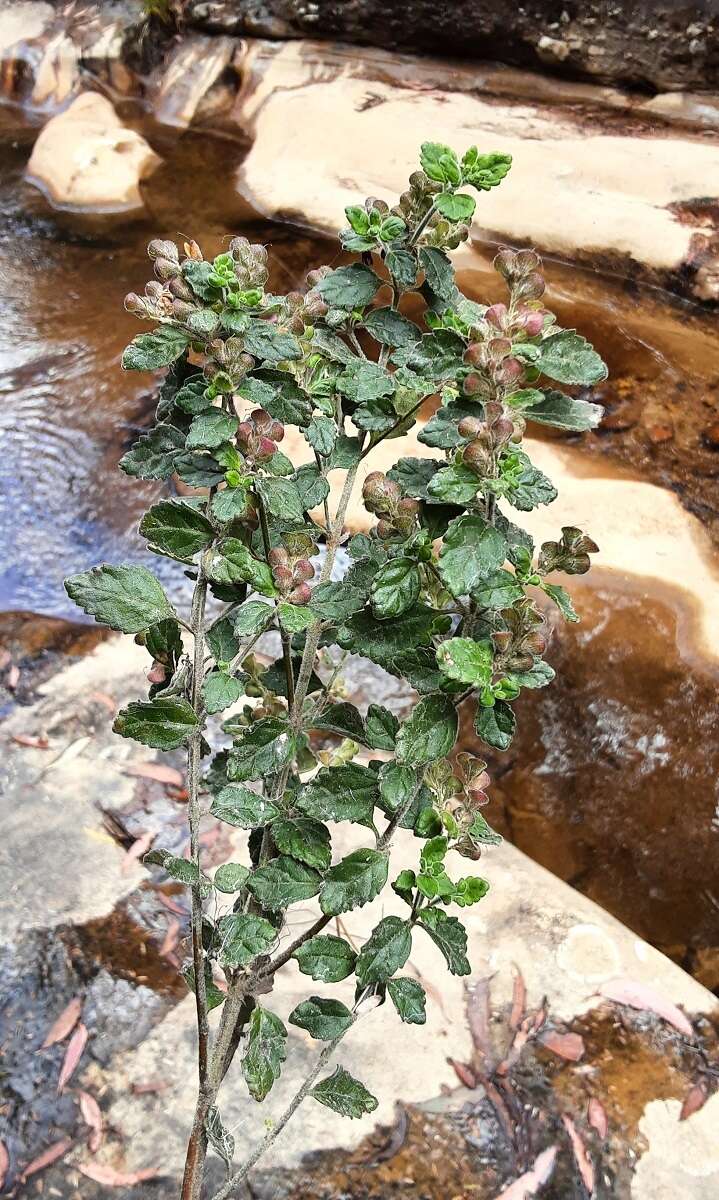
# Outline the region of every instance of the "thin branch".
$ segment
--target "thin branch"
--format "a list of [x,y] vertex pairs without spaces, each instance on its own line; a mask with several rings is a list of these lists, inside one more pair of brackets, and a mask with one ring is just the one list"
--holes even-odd
[[259,973],[259,977],[263,979],[270,977],[281,967],[292,958],[296,951],[304,944],[319,933],[331,921],[332,916],[324,915],[300,935],[283,951],[263,969]]

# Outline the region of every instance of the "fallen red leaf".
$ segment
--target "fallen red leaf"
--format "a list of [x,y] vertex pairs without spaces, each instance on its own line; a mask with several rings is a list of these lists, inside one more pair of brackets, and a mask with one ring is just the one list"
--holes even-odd
[[490,988],[491,976],[482,979],[478,979],[468,993],[466,1006],[468,1023],[474,1047],[474,1060],[479,1070],[486,1074],[491,1074],[493,1063],[493,1053],[490,1029]]
[[106,693],[99,691],[95,691],[90,694],[88,698],[93,701],[101,704],[114,714],[116,707],[116,702],[111,696]]
[[526,1196],[534,1196],[539,1188],[550,1179],[553,1172],[558,1147],[552,1146],[539,1154],[531,1170],[525,1173],[507,1187],[497,1196],[495,1200],[526,1200]]
[[524,979],[520,969],[516,964],[514,970],[512,1007],[509,1020],[509,1025],[511,1030],[516,1031],[519,1027],[524,1017],[526,1006],[526,987]]
[[562,1114],[562,1121],[569,1136],[575,1160],[583,1182],[591,1199],[594,1195],[594,1168],[583,1141],[572,1119],[568,1115]]
[[21,1177],[22,1183],[30,1176],[42,1170],[64,1156],[70,1148],[72,1144],[71,1139],[65,1138],[52,1145],[41,1154],[29,1163],[25,1168]]
[[60,1073],[57,1086],[57,1092],[61,1093],[73,1074],[82,1056],[88,1040],[88,1032],[84,1024],[79,1023],[70,1039]]
[[679,1121],[684,1121],[703,1107],[708,1097],[708,1091],[703,1083],[699,1083],[692,1086],[685,1097],[679,1117]]
[[547,1030],[539,1034],[539,1039],[542,1044],[560,1057],[568,1061],[577,1062],[582,1058],[585,1052],[585,1045],[581,1036],[573,1032],[561,1033],[555,1030]]
[[157,1177],[160,1173],[158,1169],[148,1169],[131,1172],[122,1172],[110,1166],[97,1163],[77,1163],[76,1167],[84,1176],[96,1182],[112,1187],[131,1187],[137,1184]]
[[5,684],[8,690],[12,691],[16,689],[20,679],[20,669],[14,664],[10,666],[10,667],[5,677]]
[[149,1080],[144,1082],[133,1082],[131,1085],[131,1092],[135,1095],[141,1095],[161,1092],[165,1090],[170,1086],[169,1082],[161,1080]]
[[135,862],[139,860],[150,848],[155,839],[156,834],[152,832],[146,832],[136,839],[128,849],[124,857],[121,868],[121,873],[126,874]]
[[83,1119],[90,1130],[90,1135],[88,1141],[88,1147],[92,1153],[96,1153],[102,1141],[103,1127],[103,1120],[101,1111],[98,1102],[89,1092],[81,1091],[78,1096],[80,1109]]
[[65,1039],[72,1031],[80,1018],[83,1002],[80,997],[74,997],[56,1019],[50,1028],[40,1049],[44,1049]]
[[628,979],[618,978],[606,982],[599,988],[599,994],[605,998],[620,1004],[624,1004],[639,1010],[652,1012],[672,1025],[687,1037],[693,1039],[694,1031],[687,1017],[679,1008],[648,985]]
[[4,670],[11,662],[11,656],[8,650],[3,647],[0,651],[0,670]]
[[187,917],[188,913],[188,908],[183,906],[170,896],[157,889],[157,899],[171,912],[182,917]]
[[589,1100],[587,1112],[587,1120],[590,1125],[597,1133],[602,1140],[606,1138],[608,1130],[608,1120],[606,1111],[601,1101],[593,1097]]
[[5,1183],[7,1176],[10,1162],[8,1152],[4,1143],[0,1140],[0,1189],[2,1189]]
[[177,769],[161,763],[151,762],[129,763],[124,770],[125,774],[149,779],[180,788],[184,782],[182,773]]
[[173,917],[169,922],[159,953],[163,957],[169,956],[174,950],[178,943],[181,926],[179,920]]
[[477,1080],[473,1072],[469,1066],[461,1063],[448,1056],[447,1061],[454,1071],[461,1083],[472,1091],[477,1085]]
[[49,741],[46,735],[33,736],[22,734],[13,734],[10,739],[20,746],[44,750],[49,749]]
[[168,785],[166,791],[167,796],[174,801],[178,803],[186,803],[189,799],[189,793],[187,788]]

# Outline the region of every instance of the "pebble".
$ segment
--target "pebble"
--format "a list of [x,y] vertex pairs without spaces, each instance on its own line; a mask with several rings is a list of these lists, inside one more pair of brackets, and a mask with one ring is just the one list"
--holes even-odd
[[655,445],[659,445],[671,441],[674,437],[674,430],[672,426],[668,424],[654,424],[647,427],[647,436],[650,442]]

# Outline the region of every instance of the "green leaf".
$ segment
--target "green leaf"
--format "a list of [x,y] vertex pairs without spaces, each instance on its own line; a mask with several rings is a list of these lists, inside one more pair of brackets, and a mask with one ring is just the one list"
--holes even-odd
[[385,707],[370,703],[365,721],[365,744],[372,749],[394,750],[396,735],[399,728],[399,722],[396,716]]
[[257,634],[269,625],[274,616],[275,611],[273,607],[261,601],[250,600],[243,604],[232,617],[234,624],[234,633],[240,638]]
[[249,583],[253,589],[265,595],[274,596],[276,592],[270,569],[267,564],[256,559],[245,544],[237,538],[227,538],[218,544],[212,554],[207,570],[208,579],[217,584],[233,584],[244,582]]
[[401,458],[387,473],[389,478],[399,483],[405,496],[425,500],[429,498],[429,484],[436,473],[445,466],[441,460],[421,458]]
[[364,236],[369,232],[370,224],[369,214],[365,208],[360,206],[347,206],[344,211],[348,221],[353,231],[360,236]]
[[305,432],[305,437],[310,446],[319,454],[323,456],[329,456],[334,446],[338,433],[337,425],[327,416],[320,414],[315,414]]
[[347,619],[337,634],[337,640],[343,649],[347,649],[368,658],[390,671],[394,671],[395,660],[403,653],[408,645],[415,648],[428,645],[435,633],[445,631],[449,626],[449,618],[425,606],[419,604],[405,613],[401,622],[380,621],[367,608]]
[[[307,426],[312,416],[313,406],[309,397],[290,375],[283,372],[267,368],[256,373],[259,378],[246,378],[237,390],[239,395],[245,397],[264,408],[271,416],[285,424],[292,424],[302,427]],[[262,389],[258,396],[260,384]]]
[[187,436],[186,445],[187,450],[208,449],[214,449],[233,437],[239,424],[237,417],[226,413],[221,409],[213,408],[196,416],[193,420]]
[[409,345],[419,341],[420,333],[416,325],[391,307],[383,307],[372,310],[366,317],[363,324],[372,337],[381,344],[396,347]]
[[296,950],[293,956],[297,961],[300,971],[313,979],[331,983],[342,981],[353,973],[357,957],[356,953],[344,939],[333,935],[317,935]]
[[471,504],[475,499],[480,486],[480,481],[477,475],[467,464],[454,464],[436,472],[429,482],[427,489],[428,497],[446,503],[461,505]]
[[508,172],[512,163],[512,155],[499,152],[494,152],[486,154],[479,154],[477,148],[473,146],[464,155],[462,161],[462,174],[464,182],[468,182],[479,190],[487,191],[498,185]]
[[321,326],[315,326],[312,341],[312,348],[332,361],[347,364],[353,362],[357,356],[346,344],[339,335]]
[[322,878],[316,871],[287,856],[280,856],[253,871],[248,881],[248,887],[264,909],[271,911],[282,910],[294,903],[308,899],[318,894]]
[[405,964],[411,951],[411,929],[409,923],[396,916],[387,916],[379,922],[359,953],[356,969],[358,981],[364,985],[372,983],[383,983]]
[[211,671],[204,680],[202,688],[202,693],[207,714],[213,714],[222,711],[235,703],[243,693],[243,688],[239,679],[221,671]]
[[133,702],[119,712],[113,724],[113,731],[124,737],[131,738],[145,745],[162,750],[171,750],[183,745],[199,727],[199,719],[189,701],[181,697],[157,697],[150,701]]
[[528,671],[514,671],[508,674],[508,678],[520,687],[535,689],[543,688],[552,682],[555,677],[555,671],[549,664],[539,659],[535,659],[534,666]]
[[494,653],[492,643],[487,640],[476,641],[470,638],[457,637],[446,641],[437,649],[437,662],[448,678],[467,684],[471,684],[481,688],[489,684],[493,674]]
[[539,356],[535,364],[542,373],[561,383],[590,386],[606,379],[608,372],[605,363],[586,339],[573,330],[563,330],[552,334],[541,342],[539,348]]
[[456,153],[448,146],[440,143],[426,142],[421,145],[420,160],[422,169],[429,178],[437,182],[451,184],[455,186],[461,182],[461,173]]
[[229,862],[218,867],[213,878],[213,884],[216,889],[224,893],[233,893],[241,890],[244,886],[250,873],[248,868],[238,863]]
[[467,223],[471,221],[477,204],[471,196],[464,194],[441,193],[437,196],[435,202],[438,210],[448,221]]
[[385,263],[397,285],[402,291],[414,288],[416,282],[417,264],[415,257],[406,250],[391,250],[386,253]]
[[388,860],[386,855],[375,850],[363,848],[349,854],[327,872],[323,882],[320,897],[320,907],[326,915],[334,916],[363,905],[374,899],[386,884],[388,873]]
[[310,605],[314,613],[323,620],[334,621],[343,621],[360,611],[364,607],[370,588],[354,588],[344,580],[339,582],[328,582],[317,586],[313,591]]
[[439,558],[439,571],[445,585],[456,597],[471,594],[487,576],[502,566],[507,555],[507,543],[499,531],[478,515],[464,515],[452,521],[445,535]]
[[448,696],[436,694],[424,698],[415,705],[409,717],[400,728],[396,742],[396,755],[399,762],[409,766],[419,766],[443,757],[450,753],[456,741],[458,725],[456,709]]
[[379,772],[380,802],[384,812],[391,816],[399,809],[409,805],[400,821],[400,828],[413,828],[420,808],[430,796],[427,788],[423,786],[418,788],[418,781],[415,773],[411,768],[402,765],[394,759],[383,764]]
[[461,976],[469,974],[471,969],[466,953],[467,945],[467,935],[465,929],[456,917],[449,915],[440,908],[433,907],[420,910],[419,922],[443,954],[451,974]]
[[152,371],[171,364],[185,351],[190,341],[190,337],[186,332],[164,324],[152,332],[138,334],[126,348],[122,354],[121,366],[125,370]]
[[328,480],[321,473],[316,464],[305,464],[296,471],[294,478],[300,497],[301,506],[305,512],[309,511],[321,504],[325,498],[329,495],[330,487]]
[[277,819],[272,825],[272,837],[281,854],[287,855],[321,871],[329,868],[331,861],[330,833],[325,825],[308,816]]
[[503,609],[511,606],[524,595],[524,589],[512,572],[501,569],[489,575],[472,593],[472,597],[480,608],[489,609]]
[[[212,1011],[224,1002],[226,995],[214,983],[209,962],[205,961],[205,992],[208,1012]],[[188,962],[182,969],[181,973],[190,991],[195,994],[195,975],[192,963]]]
[[339,1065],[332,1074],[313,1087],[310,1094],[322,1104],[341,1115],[353,1118],[358,1118],[377,1109],[378,1101],[362,1083],[357,1080]]
[[228,487],[217,493],[212,499],[211,510],[214,517],[221,523],[228,523],[236,519],[243,519],[249,515],[249,493],[247,488],[242,486],[236,487]]
[[575,623],[579,622],[580,618],[573,606],[572,600],[564,587],[560,585],[551,584],[544,582],[542,585],[542,589],[556,604],[565,620]]
[[303,501],[295,481],[288,478],[265,478],[255,480],[255,488],[269,513],[287,521],[302,521],[304,510]]
[[474,815],[473,821],[468,831],[469,836],[472,841],[479,844],[493,845],[497,845],[501,844],[503,840],[501,836],[492,829],[486,820],[479,812]]
[[217,923],[217,933],[220,941],[219,958],[223,965],[231,967],[242,967],[251,962],[257,955],[265,953],[277,938],[277,930],[269,921],[262,917],[252,914],[232,913],[221,917]]
[[328,305],[346,310],[365,307],[373,298],[383,282],[372,269],[362,264],[356,263],[336,269],[319,283],[318,290],[323,299]]
[[371,599],[375,615],[381,618],[399,617],[414,605],[419,598],[421,583],[418,566],[411,558],[399,557],[388,561],[377,573],[371,587]]
[[501,481],[505,489],[503,493],[514,507],[522,511],[530,511],[538,506],[551,503],[557,496],[557,490],[549,478],[533,464],[527,455],[520,451],[513,451],[509,457],[511,465],[508,473],[504,475],[504,464],[502,464],[503,474]]
[[516,719],[510,706],[504,700],[497,700],[492,707],[477,706],[475,717],[475,731],[482,741],[500,751],[505,751],[511,743],[516,727]]
[[176,461],[184,449],[186,435],[173,425],[160,423],[139,438],[120,460],[118,465],[123,472],[132,477],[147,480],[163,480],[168,478],[175,468]]
[[261,827],[273,820],[280,814],[278,808],[266,798],[242,786],[230,784],[222,789],[219,794],[213,799],[210,811],[211,815],[224,822],[244,829],[253,829]]
[[229,1171],[232,1165],[235,1149],[235,1139],[227,1130],[222,1122],[219,1109],[213,1104],[208,1110],[205,1122],[205,1129],[209,1143],[226,1164]]
[[301,357],[302,351],[296,338],[290,333],[280,331],[274,323],[260,320],[251,323],[244,334],[244,350],[255,357],[273,364],[285,360],[292,360]]
[[456,400],[444,405],[438,409],[417,436],[419,441],[431,447],[442,449],[453,449],[466,443],[467,439],[458,433],[458,426],[461,420],[466,417],[476,417],[481,419],[483,415],[483,410],[482,406],[467,400]]
[[363,360],[347,368],[337,380],[337,386],[350,400],[354,401],[359,405],[365,405],[370,401],[391,396],[395,389],[395,383],[392,375],[383,367],[376,363]]
[[212,524],[194,504],[184,500],[168,500],[161,501],[150,508],[141,521],[138,532],[149,541],[151,548],[156,548],[174,558],[185,560],[209,546],[214,539],[214,530]]
[[600,423],[604,411],[602,406],[568,396],[558,391],[546,391],[543,403],[534,405],[527,413],[527,418],[535,422],[574,432],[585,432],[594,428]]
[[287,721],[276,717],[265,717],[250,726],[239,741],[235,742],[230,754],[228,768],[228,776],[231,780],[241,782],[260,779],[279,770],[293,759],[296,751],[296,740]]
[[360,461],[362,451],[359,438],[340,435],[327,464],[327,469],[349,469]]
[[450,260],[444,252],[436,248],[430,247],[423,247],[419,253],[419,259],[420,265],[424,271],[426,280],[433,293],[440,299],[448,301],[452,299],[456,287],[454,270]]
[[242,1071],[252,1097],[259,1102],[264,1100],[281,1073],[281,1066],[286,1057],[287,1032],[283,1023],[275,1014],[256,1005],[250,1016],[247,1049],[242,1061]]
[[295,1007],[288,1019],[290,1023],[305,1030],[315,1039],[330,1041],[340,1036],[349,1029],[354,1022],[353,1013],[341,1002],[334,999],[313,996]]
[[279,603],[277,611],[282,627],[290,633],[302,633],[315,619],[314,614],[309,607],[291,604],[283,601]]
[[174,395],[174,403],[179,409],[195,416],[209,407],[211,402],[207,397],[208,381],[200,374],[185,381]]
[[371,820],[378,793],[377,774],[368,767],[355,763],[347,763],[334,767],[323,767],[314,778],[302,787],[296,799],[297,807],[305,814],[319,820],[330,820],[338,822],[347,820],[367,825]]
[[174,855],[165,849],[160,848],[148,851],[143,858],[143,863],[160,866],[174,880],[188,886],[200,884],[203,894],[209,894],[211,885],[207,876],[199,870],[197,864],[188,860]]
[[113,629],[126,633],[139,633],[175,614],[160,583],[145,567],[126,565],[115,566],[104,564],[65,579],[65,589],[69,597],[90,616]]
[[224,470],[213,456],[206,454],[187,454],[179,456],[175,461],[174,469],[180,480],[190,486],[195,488],[216,486],[224,480]]
[[330,705],[322,711],[320,716],[313,718],[311,728],[333,732],[363,744],[367,744],[366,739],[367,735],[364,722],[358,709],[353,705],[347,702],[340,702]]
[[206,633],[206,639],[212,654],[218,666],[222,664],[229,664],[239,651],[239,642],[233,631],[233,617],[229,615],[222,618],[209,627]]
[[426,1024],[426,997],[424,989],[418,981],[405,977],[399,977],[388,981],[387,989],[391,999],[402,1021],[411,1024]]
[[209,279],[214,272],[213,264],[209,261],[188,259],[182,265],[182,275],[198,298],[210,302],[221,299],[222,293],[221,288],[210,284]]

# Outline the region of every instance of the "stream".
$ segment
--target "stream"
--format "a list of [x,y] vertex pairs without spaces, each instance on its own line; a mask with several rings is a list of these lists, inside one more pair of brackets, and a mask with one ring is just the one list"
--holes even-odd
[[[64,576],[103,561],[148,562],[176,598],[187,585],[179,565],[148,554],[135,528],[141,514],[163,485],[141,484],[116,471],[117,460],[150,417],[153,405],[147,380],[119,371],[120,353],[139,327],[121,303],[151,275],[145,247],[150,237],[193,236],[210,255],[239,232],[269,243],[272,289],[297,287],[308,267],[335,257],[335,244],[259,220],[233,188],[233,171],[243,156],[240,142],[188,133],[183,136],[143,123],[142,130],[165,161],[143,187],[147,212],[141,220],[90,223],[70,214],[51,213],[41,195],[22,179],[35,131],[10,110],[0,110],[0,279],[1,283],[0,542],[4,547],[0,575],[0,632],[12,630],[14,658],[26,656],[31,680],[33,657],[46,642],[36,634],[39,618],[52,618],[56,646],[69,651],[66,621],[71,620],[77,645],[87,650],[89,635],[61,587]],[[579,588],[583,624],[557,630],[551,650],[559,678],[552,688],[523,702],[519,735],[507,763],[496,764],[491,821],[523,850],[591,897],[710,986],[719,991],[719,824],[717,813],[719,674],[688,656],[678,637],[680,599],[668,589],[650,590],[599,570]],[[548,263],[553,285],[551,301],[560,316],[592,338],[610,363],[611,377],[599,398],[608,405],[608,421],[576,454],[593,471],[623,462],[640,477],[671,486],[714,533],[718,517],[708,489],[719,471],[719,458],[705,437],[719,381],[719,355],[708,318],[692,307],[623,281]],[[477,295],[485,289],[487,274],[481,268],[462,284]]]

